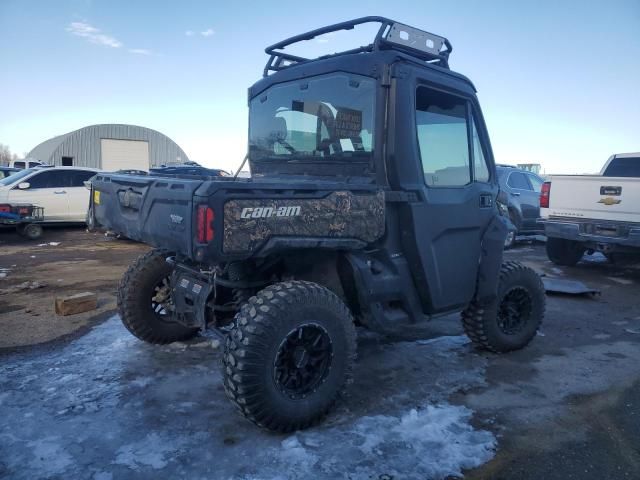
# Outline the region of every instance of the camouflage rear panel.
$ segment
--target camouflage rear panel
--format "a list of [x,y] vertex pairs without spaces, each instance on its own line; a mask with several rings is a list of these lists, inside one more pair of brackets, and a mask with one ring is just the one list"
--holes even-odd
[[320,199],[296,199],[230,200],[224,204],[224,229],[223,252],[228,253],[243,253],[255,251],[272,236],[311,237],[323,237],[357,239],[367,243],[375,241],[384,234],[385,224],[384,191],[368,194],[355,194],[349,191],[338,191]]

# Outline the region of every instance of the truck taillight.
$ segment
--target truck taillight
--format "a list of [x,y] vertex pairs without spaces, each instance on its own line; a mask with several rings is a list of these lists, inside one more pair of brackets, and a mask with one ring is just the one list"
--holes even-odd
[[549,208],[550,196],[551,182],[544,182],[541,188],[540,197],[540,207],[543,208]]
[[213,240],[214,236],[213,221],[215,216],[213,209],[206,205],[199,205],[197,209],[197,239],[199,243],[207,243]]

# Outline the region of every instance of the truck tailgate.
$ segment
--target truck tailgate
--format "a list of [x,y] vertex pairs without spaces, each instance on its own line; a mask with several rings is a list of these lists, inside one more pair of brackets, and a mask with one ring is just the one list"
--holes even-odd
[[624,222],[640,223],[640,179],[627,177],[577,176],[565,176],[559,175],[550,177],[551,185],[549,209],[541,209],[541,213],[544,218],[564,217]]
[[100,174],[92,180],[92,190],[91,207],[96,225],[105,228],[123,236],[155,246],[166,248],[174,252],[189,255],[192,247],[193,192],[202,184],[201,180],[165,178],[112,174]]

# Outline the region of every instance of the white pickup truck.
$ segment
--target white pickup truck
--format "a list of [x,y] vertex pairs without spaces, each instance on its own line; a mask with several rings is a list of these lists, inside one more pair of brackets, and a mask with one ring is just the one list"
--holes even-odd
[[547,239],[547,253],[550,260],[558,265],[571,266],[579,262],[585,253],[602,252],[611,260],[630,254],[640,254],[640,152],[612,155],[605,164],[600,175],[553,175],[543,184],[540,197],[540,221],[544,226]]

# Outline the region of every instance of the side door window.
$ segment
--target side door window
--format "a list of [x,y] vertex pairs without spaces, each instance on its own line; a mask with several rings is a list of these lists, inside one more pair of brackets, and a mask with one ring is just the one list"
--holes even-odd
[[480,182],[488,182],[490,177],[489,170],[478,132],[475,116],[472,116],[472,138],[473,154],[474,176],[474,180]]
[[95,176],[95,172],[79,170],[72,170],[74,171],[69,171],[70,175],[69,184],[70,187],[84,187],[84,182],[90,179],[91,177]]
[[514,189],[519,190],[527,190],[531,192],[532,188],[527,179],[525,174],[518,172],[512,172],[509,176],[507,183],[508,186]]
[[44,171],[32,177],[28,180],[30,184],[30,189],[55,188],[63,188],[69,186],[69,176],[68,171],[60,170],[58,171]]
[[429,187],[458,187],[471,183],[470,153],[468,135],[467,114],[467,103],[464,99],[442,92],[433,90],[426,87],[418,87],[416,94],[416,119],[418,143],[425,181]]

